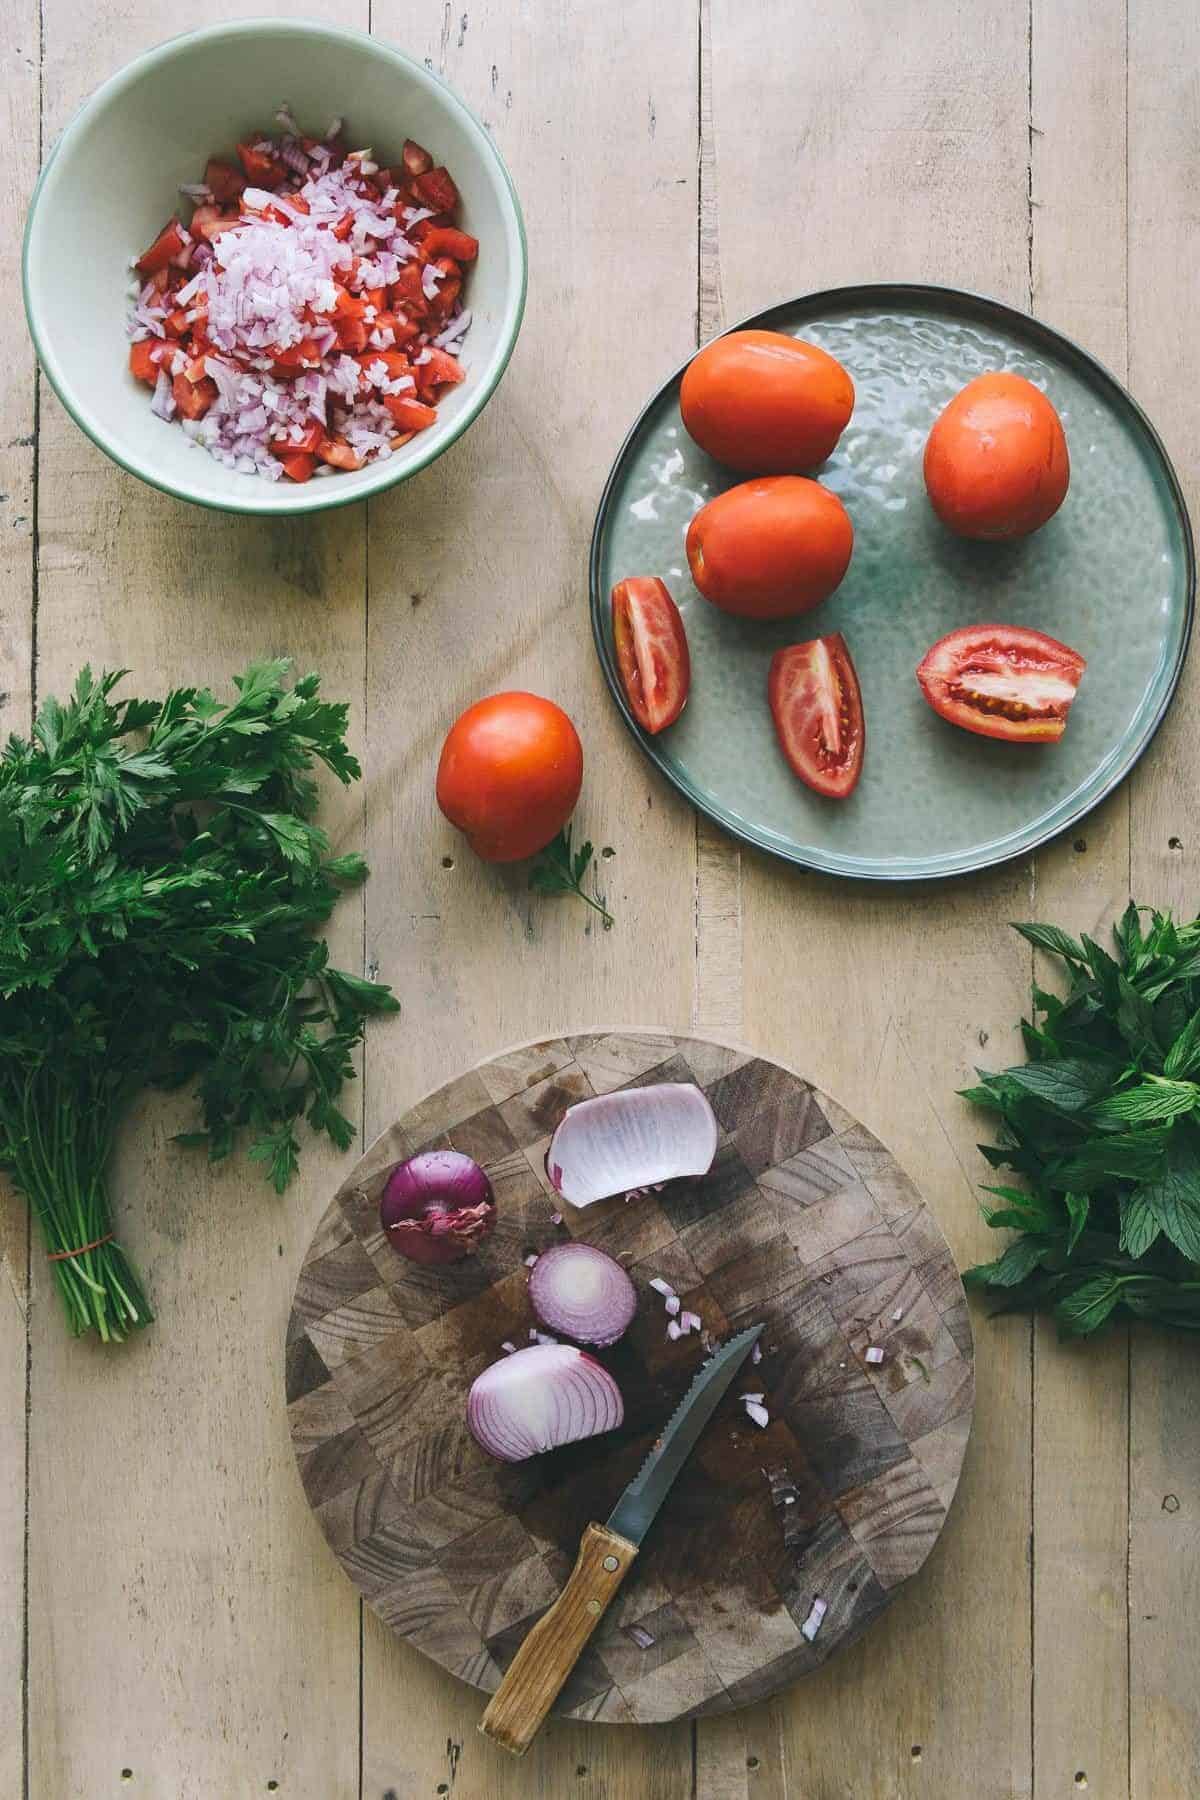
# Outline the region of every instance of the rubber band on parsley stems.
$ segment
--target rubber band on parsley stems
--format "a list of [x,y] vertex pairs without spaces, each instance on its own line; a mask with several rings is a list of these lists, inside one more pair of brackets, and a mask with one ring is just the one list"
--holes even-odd
[[1028,1061],[1000,1073],[984,1073],[963,1097],[997,1116],[997,1143],[979,1146],[990,1165],[1014,1169],[1024,1185],[987,1188],[1000,1204],[985,1210],[989,1225],[1019,1232],[996,1261],[968,1270],[963,1279],[1001,1299],[1000,1311],[1045,1307],[1054,1313],[1062,1337],[1087,1336],[1123,1314],[1184,1330],[1200,1331],[1200,918],[1187,924],[1131,902],[1114,930],[1115,956],[1085,935],[1077,940],[1057,927],[1036,923],[1015,927],[1035,948],[1059,960],[1067,972],[1066,995],[1033,988],[1033,1018],[1021,1022]]
[[296,1170],[300,1118],[345,1150],[355,1131],[336,1103],[369,1015],[397,1009],[389,989],[329,966],[327,946],[311,934],[328,919],[344,886],[367,875],[360,855],[335,855],[315,822],[318,762],[346,784],[361,774],[345,743],[347,707],[321,700],[315,674],[286,687],[287,661],[256,664],[237,680],[230,703],[201,688],[176,688],[158,702],[112,697],[125,672],[80,673],[70,702],[44,701],[29,742],[13,737],[0,755],[0,1160],[37,1215],[72,1331],[118,1341],[153,1317],[144,1290],[113,1232],[107,1175],[115,1134],[128,1106],[142,1088],[196,1085],[204,1129],[182,1137],[220,1159],[244,1136],[279,1192]]

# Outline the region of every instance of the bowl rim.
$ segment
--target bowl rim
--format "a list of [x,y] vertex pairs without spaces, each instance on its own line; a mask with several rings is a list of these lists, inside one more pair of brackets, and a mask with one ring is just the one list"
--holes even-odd
[[[491,399],[511,359],[523,320],[528,286],[528,245],[520,202],[503,156],[478,117],[445,79],[387,41],[359,29],[309,18],[252,17],[206,26],[171,37],[139,54],[104,81],[75,110],[46,156],[29,200],[21,251],[22,292],[27,324],[41,369],[75,425],[118,466],[156,490],[209,510],[262,517],[285,517],[362,503],[425,469],[461,438]],[[78,135],[90,117],[119,98],[127,88],[157,66],[175,59],[194,44],[251,37],[304,36],[364,45],[436,93],[454,113],[482,155],[499,174],[501,201],[507,200],[515,233],[516,265],[492,362],[445,436],[405,461],[397,456],[374,466],[379,472],[371,482],[345,494],[334,480],[295,486],[295,498],[282,505],[276,498],[277,484],[265,483],[268,493],[243,499],[202,495],[142,465],[118,448],[102,423],[78,401],[39,325],[32,296],[31,249],[43,186],[64,148]]]

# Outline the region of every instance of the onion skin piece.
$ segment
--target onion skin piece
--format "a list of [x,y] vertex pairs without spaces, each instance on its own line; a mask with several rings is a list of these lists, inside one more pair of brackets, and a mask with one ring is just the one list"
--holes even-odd
[[534,1345],[504,1355],[475,1378],[467,1398],[466,1417],[468,1428],[483,1450],[503,1462],[518,1463],[557,1447],[617,1429],[624,1421],[623,1400],[615,1380],[593,1357],[571,1345]]
[[566,1111],[552,1138],[546,1154],[547,1177],[556,1192],[576,1207],[684,1177],[706,1175],[717,1152],[718,1124],[706,1096],[692,1083],[662,1083],[640,1088],[623,1089],[577,1102]]

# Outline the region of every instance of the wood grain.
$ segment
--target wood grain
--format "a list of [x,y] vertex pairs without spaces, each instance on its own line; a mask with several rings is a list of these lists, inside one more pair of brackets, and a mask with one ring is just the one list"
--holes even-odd
[[[683,1029],[691,1016],[695,956],[693,815],[655,780],[615,714],[596,665],[587,622],[586,545],[601,482],[628,423],[665,368],[685,357],[693,339],[695,294],[696,39],[653,0],[624,0],[606,7],[523,8],[497,0],[445,10],[408,0],[374,0],[374,28],[442,71],[484,118],[510,165],[526,217],[532,260],[527,318],[509,373],[480,424],[434,468],[371,511],[368,730],[376,750],[368,813],[367,955],[406,972],[402,1028],[374,1036],[365,1073],[370,1132],[394,1119],[399,1094],[418,1094],[504,1044],[604,1017],[645,1018]],[[551,1722],[519,1765],[475,1732],[481,1704],[381,1628],[368,1611],[364,1639],[364,1789],[372,1797],[421,1791],[433,1771],[448,1782],[453,1748],[455,1791],[500,1800],[612,1793],[681,1800],[690,1781],[691,1743],[687,1725],[620,1743],[603,1726]],[[594,842],[598,874],[618,923],[611,934],[595,930],[579,902],[537,900],[525,891],[526,871],[480,866],[434,808],[433,773],[442,736],[465,703],[505,687],[526,687],[564,703],[583,734],[586,772],[576,831]],[[636,166],[636,207],[630,208],[631,156]]]
[[[1058,1345],[1052,1321],[1041,1320],[1034,1341],[1033,1530],[1033,1757],[1039,1791],[1069,1794],[1079,1774],[1102,1800],[1128,1793],[1128,1334],[1124,1329],[1073,1351]],[[1122,379],[1126,378],[1125,7],[1123,0],[1070,0],[1034,9],[1031,108],[1031,309],[1085,345]],[[1106,941],[1110,921],[1123,910],[1130,891],[1130,783],[1065,840],[1038,855],[1030,915]],[[1049,960],[1036,958],[1040,984],[1058,985]]]
[[[302,1175],[283,1202],[240,1160],[213,1169],[168,1139],[194,1117],[194,1101],[181,1096],[141,1102],[123,1131],[112,1189],[131,1251],[147,1279],[159,1322],[117,1354],[68,1340],[50,1282],[34,1263],[30,1522],[30,1795],[83,1800],[114,1792],[197,1800],[280,1791],[349,1800],[358,1790],[357,1607],[328,1572],[293,1478],[276,1368],[294,1269],[337,1160],[329,1149],[305,1149]],[[83,437],[44,387],[39,455],[39,693],[63,693],[82,662],[132,668],[131,690],[157,694],[170,682],[207,680],[228,692],[229,676],[254,658],[286,653],[323,673],[330,694],[353,700],[353,731],[361,750],[364,653],[364,529],[360,510],[275,522],[219,517],[174,502],[124,475]],[[193,23],[169,0],[136,8],[102,0],[86,18],[63,0],[44,5],[46,141],[94,85],[143,48]],[[355,896],[335,916],[330,942],[352,969],[361,965],[362,902]],[[358,796],[336,794],[326,812],[333,837],[361,843]],[[324,3],[313,9],[352,23],[356,9]]]
[[[1163,1800],[1200,1790],[1200,1707],[1184,1672],[1200,1660],[1200,1389],[1194,1339],[1138,1331],[1133,1339],[1130,1394],[1131,1480],[1128,1622],[1130,1645],[1130,1790],[1137,1800]],[[1194,397],[1200,373],[1200,347],[1185,321],[1196,294],[1200,188],[1195,159],[1188,151],[1195,122],[1195,71],[1200,53],[1200,20],[1194,10],[1157,5],[1131,8],[1128,71],[1129,268],[1128,313],[1130,386],[1160,426],[1185,491],[1194,522],[1200,514],[1200,434]],[[1132,784],[1132,891],[1139,899],[1173,906],[1181,917],[1195,917],[1200,818],[1194,773],[1200,748],[1196,660],[1192,661],[1167,724]]]
[[[1123,368],[1161,429],[1194,506],[1200,495],[1194,310],[1200,215],[1193,143],[1198,20],[1172,0],[899,8],[871,0],[822,7],[623,4],[605,9],[376,0],[374,27],[444,72],[485,117],[513,166],[531,233],[529,321],[511,373],[482,423],[441,464],[371,509],[369,625],[363,515],[267,527],[203,517],[146,493],[111,469],[46,398],[34,505],[32,368],[18,302],[19,231],[39,139],[38,82],[48,143],[83,93],[138,49],[195,23],[178,0],[79,9],[46,0],[44,70],[37,8],[17,0],[0,53],[8,129],[3,236],[8,353],[0,379],[0,727],[28,721],[31,558],[40,515],[41,692],[63,685],[85,657],[134,663],[146,689],[193,670],[220,678],[262,648],[288,650],[370,705],[355,723],[368,747],[368,953],[402,989],[407,1018],[368,1047],[368,1125],[493,1045],[604,1014],[643,1015],[648,985],[665,1025],[723,1027],[821,1071],[918,1176],[961,1259],[988,1246],[974,1213],[974,1124],[950,1097],[974,1061],[1010,1059],[1030,966],[1003,921],[1034,913],[1098,925],[1123,895],[1125,815],[1137,897],[1195,911],[1195,677],[1127,790],[1035,867],[923,892],[868,896],[745,859],[652,779],[611,715],[583,625],[586,537],[604,469],[643,397],[700,334],[778,295],[857,278],[947,279],[1029,305]],[[243,1798],[275,1781],[304,1800],[402,1800],[444,1787],[458,1800],[692,1800],[711,1800],[1078,1792],[1166,1800],[1200,1789],[1196,1605],[1200,1560],[1197,1373],[1192,1345],[1135,1337],[1126,1463],[1120,1344],[1071,1355],[1017,1322],[981,1328],[980,1424],[964,1477],[961,1520],[919,1584],[862,1643],[794,1693],[724,1718],[649,1732],[552,1722],[523,1765],[511,1765],[473,1732],[479,1703],[366,1615],[360,1779],[357,1614],[292,1477],[278,1397],[265,1418],[246,1406],[247,1371],[272,1368],[293,1276],[335,1166],[310,1157],[303,1190],[279,1207],[236,1167],[217,1180],[164,1142],[180,1112],[156,1102],[130,1123],[120,1200],[165,1317],[120,1370],[63,1341],[53,1292],[34,1270],[30,1766],[21,1770],[24,1373],[24,1213],[6,1194],[0,1216],[0,1791],[86,1800],[110,1792]],[[571,905],[531,903],[517,878],[472,869],[432,808],[429,771],[439,736],[460,702],[520,682],[564,698],[584,728],[589,767],[581,823],[596,843],[618,930],[588,937]],[[1124,1470],[1130,1484],[1128,1606],[1121,1590]],[[1128,1636],[1128,1755],[1122,1752],[1121,1636]],[[308,10],[366,23],[366,9],[321,2]],[[348,958],[359,927],[350,908],[337,925]],[[222,0],[210,17],[265,9]]]
[[[24,1779],[27,1700],[25,1685],[26,1542],[28,1237],[25,1208],[0,1176],[0,1622],[0,1793],[19,1795]],[[15,324],[20,316],[19,240],[13,228],[0,235],[0,303],[5,318],[14,322],[13,341],[0,369],[0,736],[29,733],[31,703],[31,657],[34,615],[34,437],[36,417],[36,367],[31,347],[17,338]],[[37,5],[22,2],[13,8],[0,41],[0,87],[7,115],[8,141],[0,172],[0,211],[6,221],[20,221],[38,170],[40,35]]]
[[[590,1519],[615,1504],[695,1375],[704,1351],[695,1334],[671,1342],[654,1280],[666,1277],[715,1342],[753,1323],[763,1326],[761,1366],[744,1370],[673,1485],[620,1598],[554,1705],[557,1716],[627,1724],[712,1716],[775,1693],[856,1640],[923,1563],[941,1530],[958,1481],[973,1405],[971,1334],[961,1284],[937,1224],[889,1152],[833,1101],[778,1065],[710,1041],[642,1031],[585,1035],[536,1043],[468,1071],[409,1110],[369,1149],[321,1219],[298,1281],[289,1329],[288,1412],[304,1490],[345,1570],[392,1633],[470,1684],[491,1691],[555,1604]],[[514,1468],[477,1448],[463,1420],[471,1382],[511,1344],[531,1337],[525,1259],[570,1236],[619,1257],[639,1292],[639,1311],[620,1345],[595,1353],[619,1382],[626,1416],[620,1429]],[[565,1106],[594,1094],[667,1081],[695,1083],[707,1094],[721,1131],[711,1171],[630,1204],[620,1197],[579,1211],[563,1205],[544,1179],[545,1145]],[[497,1195],[498,1227],[469,1261],[432,1271],[398,1258],[379,1225],[379,1200],[395,1163],[429,1147],[452,1147],[481,1161]],[[770,1424],[749,1438],[738,1392],[765,1391]],[[801,1630],[817,1597],[829,1608],[813,1640]],[[498,1740],[516,1748],[518,1718],[506,1707]],[[654,1641],[641,1649],[629,1634],[639,1625]]]
[[[747,33],[742,8],[712,0],[712,88],[719,281],[726,317],[733,320],[781,295],[861,279],[944,281],[1028,304],[1028,49],[1025,12],[994,0],[971,7],[969,31],[959,6],[943,0],[923,9],[920,28],[881,4],[797,9],[778,0],[756,9],[757,33]],[[1004,922],[1028,913],[1030,875],[1018,865],[965,883],[888,892],[789,873],[743,854],[745,1031],[783,1061],[820,1068],[846,1104],[888,1141],[922,1188],[961,1261],[990,1253],[974,1197],[976,1123],[953,1097],[978,1060],[1016,1058],[1014,1023],[1026,998],[1028,961]],[[1030,1530],[1029,1328],[1020,1321],[987,1333],[979,1372],[979,1428],[958,1499],[965,1528],[947,1534],[925,1579],[838,1665],[745,1724],[760,1770],[737,1758],[711,1780],[750,1797],[763,1769],[805,1795],[970,1793],[1008,1800],[1031,1791],[1028,1546]],[[778,227],[768,229],[748,195],[764,196]],[[762,80],[762,44],[781,78]]]

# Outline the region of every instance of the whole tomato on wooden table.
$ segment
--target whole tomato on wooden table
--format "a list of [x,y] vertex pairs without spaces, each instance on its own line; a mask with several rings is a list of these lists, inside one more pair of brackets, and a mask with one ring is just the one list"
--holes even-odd
[[437,773],[436,796],[443,814],[465,834],[473,850],[486,862],[511,862],[533,856],[555,838],[575,808],[582,782],[583,759],[581,741],[568,715],[552,701],[517,690],[488,697],[469,707],[454,724],[444,743]]

